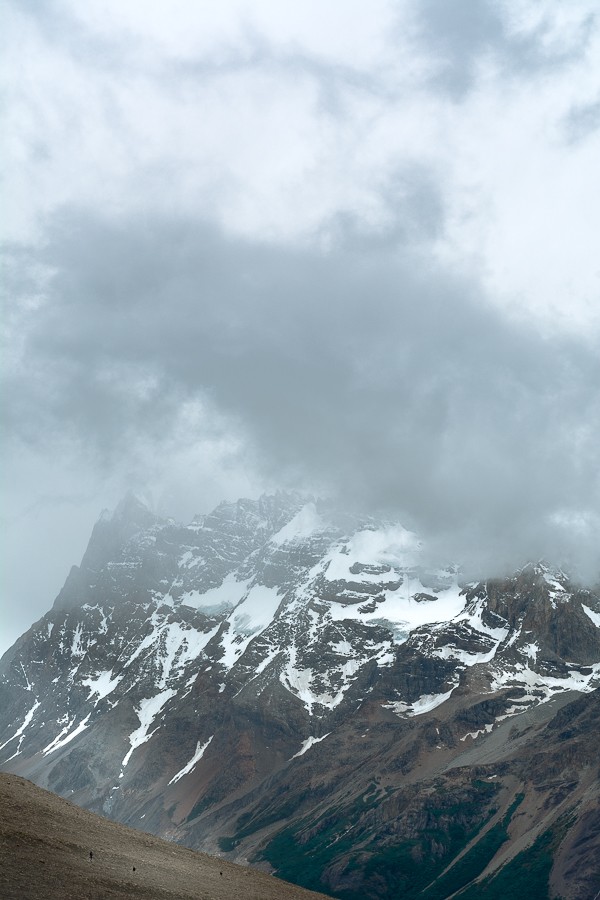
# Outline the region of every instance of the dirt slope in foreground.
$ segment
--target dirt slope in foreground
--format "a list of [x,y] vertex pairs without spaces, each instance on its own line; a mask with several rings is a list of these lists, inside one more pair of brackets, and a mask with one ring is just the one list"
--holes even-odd
[[246,900],[307,900],[326,896],[301,889],[268,875],[193,851],[106,820],[36,786],[21,777],[0,773],[0,897],[4,900],[147,900],[230,900],[237,897]]

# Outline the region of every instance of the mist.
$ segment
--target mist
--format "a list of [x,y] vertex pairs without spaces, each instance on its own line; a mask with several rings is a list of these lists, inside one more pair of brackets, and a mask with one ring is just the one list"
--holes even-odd
[[511,568],[533,557],[572,563],[592,577],[598,569],[597,528],[600,501],[596,461],[599,432],[600,362],[596,348],[583,338],[541,332],[529,323],[505,317],[487,301],[483,287],[423,260],[419,247],[400,249],[390,242],[367,242],[358,249],[356,234],[340,232],[335,248],[288,248],[227,237],[213,226],[181,219],[149,222],[130,217],[115,225],[89,213],[57,217],[40,260],[53,275],[46,284],[46,300],[29,324],[23,353],[35,363],[7,391],[10,429],[24,441],[47,445],[58,432],[75,435],[98,465],[108,469],[164,453],[177,432],[177,444],[193,445],[220,434],[234,435],[248,466],[262,482],[317,491],[366,512],[401,518],[444,553],[472,567]]
[[404,523],[421,535],[437,558],[457,561],[472,577],[508,572],[531,559],[545,558],[592,581],[598,579],[600,502],[597,471],[600,321],[597,237],[600,230],[600,61],[600,28],[593,0],[569,3],[403,2],[289,4],[227,0],[216,4],[46,0],[33,4],[6,0],[1,41],[6,130],[3,155],[1,235],[3,318],[0,382],[4,404],[2,478],[4,546],[2,620],[15,636],[48,608],[71,565],[78,563],[95,518],[131,489],[161,514],[187,520],[225,500],[286,488],[330,498],[343,507]]

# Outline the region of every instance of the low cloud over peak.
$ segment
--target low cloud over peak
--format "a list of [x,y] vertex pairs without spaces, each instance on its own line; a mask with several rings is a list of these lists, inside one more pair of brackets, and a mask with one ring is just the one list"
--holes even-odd
[[[38,423],[35,439],[43,444],[59,429],[70,431],[105,465],[121,466],[134,447],[145,446],[148,456],[161,452],[178,428],[179,441],[199,444],[218,431],[235,433],[259,477],[315,485],[363,508],[395,511],[434,539],[463,539],[456,552],[478,558],[572,553],[572,512],[589,515],[599,508],[595,453],[600,437],[598,409],[600,362],[594,348],[571,337],[545,336],[531,326],[509,320],[485,300],[477,283],[458,278],[438,265],[424,266],[419,248],[365,247],[357,254],[352,241],[328,252],[308,248],[292,249],[228,237],[215,227],[186,220],[129,218],[115,225],[87,212],[58,218],[42,257],[51,272],[44,301],[27,320],[22,359],[7,394],[14,432],[31,439],[30,421]],[[184,409],[195,402],[205,411],[181,427]]]

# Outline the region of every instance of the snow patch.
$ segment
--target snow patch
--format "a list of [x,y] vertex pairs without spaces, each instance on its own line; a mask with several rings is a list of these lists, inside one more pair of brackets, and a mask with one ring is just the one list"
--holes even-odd
[[194,754],[190,760],[168,783],[169,785],[175,783],[187,774],[192,771],[196,764],[203,756],[205,751],[210,744],[214,736],[213,734],[204,745],[200,745],[199,740],[197,743],[196,749]]
[[[390,627],[394,635],[394,639],[397,644],[404,643],[412,631],[421,626],[451,621],[463,612],[465,601],[456,582],[437,594],[434,600],[423,602],[414,599],[415,594],[431,592],[416,578],[412,578],[406,574],[402,585],[395,591],[387,589],[383,594],[384,599],[370,612],[360,612],[369,601],[367,596],[362,603],[350,605],[333,601],[328,604],[328,612],[332,621],[355,620],[367,624],[381,624]],[[381,581],[381,576],[376,577]]]
[[519,650],[522,655],[526,656],[530,659],[535,663],[539,652],[540,652],[540,648],[535,642],[523,645]]
[[312,686],[314,682],[323,684],[323,674],[308,668],[298,668],[296,664],[297,660],[297,648],[294,644],[290,649],[287,665],[280,675],[280,681],[288,690],[304,703],[308,713],[312,716],[314,706],[319,705],[331,710],[341,703],[353,677],[359,670],[368,657],[348,660],[342,665],[329,669],[327,676],[331,683],[334,679],[342,684],[331,691],[315,691]]
[[[129,735],[130,748],[123,760],[121,765],[121,769],[125,768],[129,761],[135,749],[150,739],[157,729],[153,731],[149,731],[150,727],[169,699],[174,696],[176,692],[169,688],[150,698],[141,700],[140,705],[136,712],[140,722],[140,726]],[[122,777],[123,771],[119,777]]]
[[184,605],[200,611],[206,614],[216,614],[232,610],[240,601],[246,592],[250,579],[239,581],[234,573],[230,573],[219,586],[204,591],[192,590],[182,596],[180,602]]
[[57,735],[50,744],[43,748],[42,753],[47,755],[61,748],[70,742],[87,728],[87,724],[91,714],[89,714],[82,721],[73,731],[69,731],[74,721],[74,720]]
[[326,524],[317,512],[315,504],[312,502],[307,504],[278,532],[271,539],[271,543],[279,546],[287,542],[298,541],[308,538],[316,532],[325,530]]
[[179,557],[178,566],[180,568],[189,568],[194,565],[197,559],[192,551],[188,550],[189,551],[184,552],[180,558]]
[[75,631],[73,637],[71,649],[71,655],[77,657],[83,657],[85,654],[85,650],[82,645],[81,641],[83,628],[82,623],[78,623]]
[[[382,578],[381,574],[363,572],[356,576],[349,570],[356,564],[405,569],[416,565],[421,545],[416,535],[400,525],[375,530],[367,529],[356,532],[348,541],[335,547],[324,559],[324,568],[325,576],[329,581],[342,580],[353,582],[379,582]],[[395,573],[391,572],[389,576],[393,577]]]
[[544,572],[543,576],[545,581],[551,589],[551,593],[565,593],[565,589],[561,583],[554,577],[548,572]]
[[[484,725],[483,729],[481,729],[475,732],[469,732],[459,739],[463,742],[469,737],[475,740],[478,736],[482,734],[486,734],[491,732],[493,728],[493,723],[489,723]],[[491,777],[496,777],[495,775]]]
[[436,708],[448,700],[456,687],[452,687],[449,691],[443,694],[431,695],[424,695],[412,704],[412,710],[407,715],[414,716],[423,714]]
[[534,671],[526,664],[518,663],[509,670],[496,670],[493,674],[491,685],[492,692],[508,686],[518,685],[525,688],[529,696],[521,698],[515,706],[504,715],[498,717],[498,721],[521,712],[532,704],[546,702],[558,693],[571,690],[583,693],[591,691],[598,687],[600,683],[600,662],[590,667],[591,672],[584,674],[574,669],[569,670],[567,677],[558,677],[543,675]]
[[308,749],[314,745],[324,740],[332,732],[330,732],[320,737],[315,737],[311,736],[306,739],[303,743],[300,750],[290,758],[293,759],[298,758],[306,753]]
[[90,689],[89,699],[96,694],[95,706],[102,699],[111,693],[117,687],[123,676],[115,676],[113,679],[111,670],[103,670],[96,675],[82,680],[82,684]]
[[26,688],[27,691],[31,692],[33,689],[33,684],[30,682],[22,662],[20,662],[20,665],[23,676],[25,680]]
[[473,630],[491,637],[499,643],[507,637],[509,632],[509,626],[505,626],[496,628],[484,624],[482,617],[484,609],[484,600],[478,600],[474,608],[472,607],[470,611],[466,611],[456,616],[455,621],[460,622],[465,620]]
[[26,715],[23,722],[16,732],[6,741],[0,746],[0,750],[1,750],[18,737],[20,738],[18,747],[14,754],[8,759],[11,759],[19,753],[24,735],[23,733],[30,724],[37,709],[40,705],[39,701],[36,700],[31,708]]
[[165,688],[168,680],[178,674],[192,661],[198,657],[212,638],[218,632],[219,625],[206,632],[201,632],[193,628],[187,627],[178,622],[170,622],[158,612],[154,612],[150,620],[152,629],[139,644],[133,653],[124,664],[123,668],[129,668],[145,650],[149,650],[160,668],[160,675],[156,686]]
[[256,583],[248,592],[228,618],[228,629],[223,635],[221,641],[223,652],[221,663],[229,670],[244,652],[251,640],[262,632],[270,625],[282,599],[278,592],[277,588],[270,588]]
[[349,656],[353,651],[352,645],[348,641],[344,640],[343,641],[339,641],[330,645],[331,650],[335,653],[339,655],[345,656]]
[[442,694],[423,695],[412,704],[408,704],[402,701],[394,701],[386,704],[382,704],[383,708],[390,709],[400,716],[404,715],[412,717],[424,714],[431,711],[446,702],[451,696],[456,686],[455,684],[449,691]]
[[256,676],[260,675],[268,666],[282,651],[278,648],[273,648],[267,655],[259,664],[256,668]]
[[595,612],[590,608],[583,604],[582,603],[582,608],[585,613],[588,617],[596,626],[600,627],[600,613]]
[[494,658],[498,644],[494,645],[488,652],[471,652],[461,649],[450,644],[432,651],[432,656],[442,659],[453,659],[458,661],[469,667],[477,664],[489,662]]

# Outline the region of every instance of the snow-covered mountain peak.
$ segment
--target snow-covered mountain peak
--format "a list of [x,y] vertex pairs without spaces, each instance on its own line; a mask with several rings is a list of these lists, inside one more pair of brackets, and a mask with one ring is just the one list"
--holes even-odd
[[[5,655],[0,666],[0,764],[116,818],[216,850],[213,836],[265,834],[329,795],[336,820],[339,801],[356,794],[349,821],[375,790],[380,814],[390,790],[407,790],[404,777],[419,766],[442,777],[453,759],[477,761],[477,747],[489,739],[483,761],[512,739],[512,724],[524,720],[523,735],[564,698],[589,693],[600,685],[600,595],[571,582],[564,572],[538,562],[508,576],[464,584],[457,566],[434,565],[418,536],[393,522],[341,513],[313,498],[281,493],[222,505],[186,525],[158,517],[132,497],[96,524],[81,565],[72,569],[52,609]],[[436,787],[417,796],[440,796]],[[402,795],[396,809],[414,801]]]
[[[190,785],[203,784],[207,804],[234,801],[239,783],[250,787],[264,774],[302,765],[331,745],[338,730],[362,714],[366,734],[380,734],[459,707],[471,696],[486,697],[485,731],[569,691],[587,692],[600,684],[600,597],[569,582],[565,574],[544,564],[526,567],[508,578],[464,584],[457,566],[434,566],[418,536],[394,522],[338,514],[330,505],[292,493],[222,504],[187,525],[156,517],[134,498],[127,498],[114,515],[97,522],[80,567],[73,568],[51,611],[6,655],[0,673],[0,754],[5,765],[41,778],[54,789],[68,782],[86,803],[122,818],[148,772],[163,811],[178,808]],[[232,752],[237,760],[235,773],[222,762]],[[456,739],[480,730],[467,728]]]

